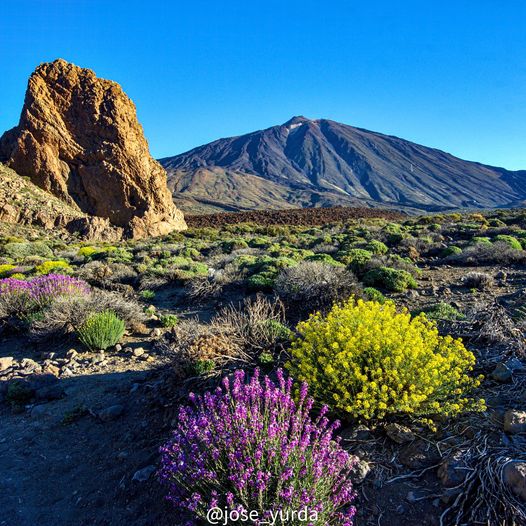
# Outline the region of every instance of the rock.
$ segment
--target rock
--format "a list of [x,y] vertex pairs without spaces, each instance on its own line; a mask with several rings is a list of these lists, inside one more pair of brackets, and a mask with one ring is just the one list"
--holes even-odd
[[526,462],[511,461],[504,466],[503,473],[503,477],[504,481],[512,490],[515,494],[523,500],[526,501]]
[[[0,160],[23,176],[29,177],[33,183],[87,214],[108,219],[111,224],[124,229],[126,235],[136,238],[161,235],[186,228],[183,215],[175,206],[167,186],[166,173],[159,163],[152,158],[142,128],[138,122],[134,105],[117,83],[97,78],[93,71],[75,66],[61,59],[52,62],[41,64],[30,77],[19,124],[0,137]],[[86,228],[91,222],[86,218]]]
[[457,486],[463,482],[467,474],[466,466],[462,459],[462,455],[458,453],[447,459],[442,462],[438,469],[437,474],[444,487],[449,488]]
[[131,347],[125,347],[123,350],[123,352],[129,354],[133,353],[133,348]]
[[140,357],[144,355],[146,351],[145,350],[144,348],[140,347],[138,347],[132,351],[134,357]]
[[155,328],[151,331],[150,336],[153,338],[159,338],[162,334],[162,332],[160,328]]
[[79,353],[74,349],[69,349],[66,354],[66,358],[71,359],[69,360],[75,359],[78,357]]
[[156,470],[156,468],[154,465],[150,465],[138,471],[133,475],[132,481],[141,482],[146,482]]
[[124,407],[119,404],[108,407],[98,413],[99,418],[104,422],[112,421],[118,418],[122,415],[124,411]]
[[60,373],[60,368],[53,364],[46,364],[43,368],[43,372],[46,373],[51,374],[55,376],[58,376]]
[[121,344],[116,344],[114,348],[115,352],[121,352],[123,348]]
[[494,380],[498,382],[503,383],[511,381],[512,375],[512,370],[509,369],[507,365],[503,363],[499,363],[495,368],[491,374],[491,376]]
[[41,369],[40,365],[35,361],[29,358],[25,358],[21,360],[20,365],[23,369],[30,371],[36,371]]
[[512,410],[511,409],[506,411],[504,415],[504,431],[513,434],[518,433],[522,433],[526,432],[526,412],[522,411]]
[[65,367],[61,369],[61,371],[60,376],[66,378],[74,376],[74,374],[69,367]]
[[8,357],[0,357],[0,371],[6,370],[10,368],[13,364],[14,362],[14,358],[10,356],[6,356]]
[[353,469],[353,475],[352,480],[356,483],[360,483],[364,480],[371,470],[370,464],[366,461],[360,458],[357,463]]
[[394,423],[389,423],[385,428],[386,433],[390,439],[399,444],[403,444],[411,441],[415,439],[415,436],[412,431],[408,428],[404,426]]

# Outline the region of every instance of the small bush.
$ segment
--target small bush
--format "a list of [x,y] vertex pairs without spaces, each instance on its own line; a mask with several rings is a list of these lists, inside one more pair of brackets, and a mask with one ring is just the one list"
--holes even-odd
[[371,270],[366,273],[363,279],[364,285],[372,287],[379,287],[389,291],[398,292],[402,292],[408,289],[416,288],[417,284],[413,276],[408,271],[386,267],[380,267]]
[[441,257],[444,258],[451,256],[462,254],[462,250],[460,247],[456,246],[450,246],[441,251]]
[[469,289],[473,289],[484,290],[491,286],[493,282],[493,278],[489,274],[481,272],[472,271],[466,274],[462,280],[462,284]]
[[166,328],[170,328],[174,327],[178,324],[179,320],[178,316],[174,314],[169,314],[165,315],[160,316],[160,322],[162,326]]
[[284,269],[276,280],[275,290],[278,295],[290,309],[301,315],[319,310],[326,310],[331,307],[334,302],[346,299],[352,294],[359,293],[360,287],[354,275],[346,269],[319,262],[302,262],[298,266]]
[[389,249],[383,242],[376,240],[371,240],[366,246],[365,248],[373,254],[376,255],[386,255]]
[[257,369],[252,379],[246,384],[244,371],[237,371],[232,380],[224,379],[221,388],[212,393],[191,397],[192,405],[180,408],[176,427],[170,440],[162,449],[160,479],[168,488],[169,498],[176,507],[190,513],[193,518],[205,520],[210,509],[216,507],[223,509],[256,511],[261,521],[268,521],[273,513],[285,517],[281,522],[296,526],[306,523],[289,515],[308,506],[309,510],[316,510],[316,515],[309,516],[309,523],[331,526],[344,525],[351,526],[355,510],[350,504],[354,496],[349,477],[356,461],[332,438],[338,424],[331,424],[326,417],[327,408],[323,408],[319,417],[312,421],[310,413],[313,403],[307,396],[307,387],[302,385],[297,402],[292,396],[292,380],[285,380],[281,371],[277,372],[278,384],[274,384],[268,377],[260,379]]
[[381,304],[385,303],[386,299],[385,297],[380,291],[373,287],[366,287],[363,289],[364,297],[368,300],[377,302]]
[[19,261],[32,256],[36,256],[44,258],[48,258],[53,257],[53,252],[48,245],[43,242],[38,241],[36,242],[17,242],[7,243],[3,248],[2,253],[7,256],[17,261]]
[[422,417],[437,415],[455,415],[467,409],[480,409],[484,404],[467,397],[468,393],[480,384],[480,379],[468,376],[475,364],[475,356],[466,349],[460,340],[439,336],[436,326],[422,315],[413,318],[405,310],[398,314],[393,302],[380,303],[349,300],[346,304],[334,306],[328,316],[313,315],[309,320],[298,325],[299,336],[292,344],[292,358],[288,364],[291,373],[300,379],[311,383],[314,396],[345,414],[362,419],[382,418],[391,413],[407,414]]
[[519,240],[514,237],[510,235],[506,235],[502,234],[498,235],[493,238],[493,242],[499,242],[507,245],[510,249],[517,250],[523,250],[522,246]]
[[443,302],[440,302],[424,309],[423,311],[428,319],[433,320],[449,320],[447,321],[460,320],[465,319],[465,315],[463,314],[457,309],[451,305]]
[[77,333],[80,341],[91,350],[105,350],[117,344],[123,336],[125,329],[125,322],[117,316],[113,311],[107,310],[99,313],[92,314],[78,330]]
[[154,299],[156,294],[155,293],[153,290],[145,289],[140,292],[140,297],[144,300],[150,300]]
[[59,273],[66,274],[72,272],[72,268],[67,261],[60,260],[55,261],[46,261],[40,264],[35,267],[35,273],[38,275],[45,275]]

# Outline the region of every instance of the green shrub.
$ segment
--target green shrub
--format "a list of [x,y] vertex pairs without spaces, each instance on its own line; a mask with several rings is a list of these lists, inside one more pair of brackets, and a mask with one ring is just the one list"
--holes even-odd
[[24,259],[31,256],[36,256],[44,258],[48,258],[53,257],[53,252],[49,246],[43,242],[39,241],[34,242],[19,242],[7,243],[3,248],[3,254],[17,261]]
[[366,299],[370,301],[375,301],[381,304],[385,303],[386,299],[384,295],[377,289],[373,287],[366,287],[363,289],[363,293]]
[[156,294],[155,293],[154,291],[147,289],[146,289],[140,292],[140,294],[141,298],[145,300],[150,300],[154,299]]
[[489,237],[485,237],[475,236],[471,239],[471,243],[475,245],[480,244],[491,244],[491,241]]
[[523,250],[522,246],[519,240],[514,237],[510,235],[498,235],[493,238],[493,242],[499,242],[504,243],[510,248],[516,250]]
[[125,323],[112,310],[107,310],[90,315],[86,321],[77,330],[79,340],[91,350],[105,350],[117,344],[124,334],[125,328]]
[[305,257],[305,261],[316,261],[325,263],[329,264],[333,266],[343,266],[343,264],[338,261],[335,260],[331,255],[323,253],[319,253]]
[[346,265],[348,265],[353,270],[358,273],[363,270],[365,266],[372,257],[373,253],[369,251],[364,249],[355,248],[353,249],[349,249],[343,252],[338,256],[340,261]]
[[326,317],[316,314],[297,326],[299,337],[293,341],[291,349],[292,357],[287,366],[292,376],[309,384],[314,396],[342,414],[365,420],[383,418],[390,414],[405,414],[422,418],[437,415],[456,415],[465,410],[483,410],[485,403],[467,397],[469,393],[480,385],[481,379],[469,376],[475,365],[475,356],[465,348],[461,341],[450,336],[440,336],[435,324],[422,315],[413,318],[405,310],[398,314],[393,302],[389,301],[382,305],[376,302],[355,301],[351,300],[341,305],[335,305]]
[[18,268],[14,265],[10,264],[3,264],[1,265],[0,266],[0,278],[4,278],[12,275],[12,271]]
[[177,315],[172,314],[168,314],[166,315],[162,315],[160,318],[160,322],[162,326],[166,328],[170,328],[174,327],[179,323],[179,319]]
[[389,249],[383,242],[376,240],[372,240],[366,245],[365,249],[369,251],[375,255],[386,255]]
[[35,269],[36,274],[40,275],[55,274],[53,273],[67,274],[73,271],[72,267],[70,266],[68,262],[61,260],[55,261],[46,261],[36,266]]
[[389,267],[380,267],[371,270],[366,273],[363,279],[364,285],[371,287],[378,287],[389,291],[398,292],[402,292],[410,288],[416,288],[417,284],[413,276],[408,272],[404,270],[396,269]]
[[449,320],[449,321],[466,319],[464,314],[463,314],[457,309],[451,305],[444,302],[440,302],[424,309],[420,312],[424,312],[427,318],[433,320]]
[[454,255],[458,255],[462,253],[462,249],[460,247],[456,246],[450,246],[441,251],[441,257],[443,257],[443,258]]

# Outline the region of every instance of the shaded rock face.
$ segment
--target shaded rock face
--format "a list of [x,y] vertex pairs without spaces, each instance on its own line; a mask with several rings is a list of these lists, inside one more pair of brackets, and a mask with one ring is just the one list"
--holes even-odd
[[4,134],[0,140],[0,159],[21,175],[30,177],[35,184],[88,214],[107,218],[115,226],[123,227],[127,236],[138,237],[161,235],[186,228],[182,213],[175,207],[166,183],[166,172],[151,156],[142,128],[137,119],[135,106],[117,83],[97,78],[91,70],[78,67],[63,60],[58,60],[39,66],[30,77],[19,125]]

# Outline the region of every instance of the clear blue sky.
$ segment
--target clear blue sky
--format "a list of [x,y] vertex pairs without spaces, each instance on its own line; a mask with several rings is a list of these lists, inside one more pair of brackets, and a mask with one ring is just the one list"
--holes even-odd
[[406,138],[426,145],[441,148],[463,158],[514,169],[526,169],[526,2],[520,0],[339,1],[277,0],[100,1],[96,0],[0,1],[0,51],[2,59],[0,82],[0,131],[17,124],[28,76],[39,63],[60,57],[96,71],[97,75],[117,81],[135,102],[153,154],[157,157],[173,155],[218,138],[241,134],[284,122],[294,115],[330,119]]

